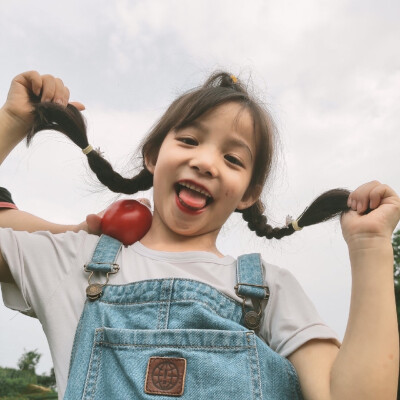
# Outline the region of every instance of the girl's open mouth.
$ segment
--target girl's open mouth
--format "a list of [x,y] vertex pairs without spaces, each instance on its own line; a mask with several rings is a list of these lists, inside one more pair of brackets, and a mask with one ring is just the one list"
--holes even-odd
[[213,200],[212,196],[203,189],[190,182],[180,182],[175,184],[175,190],[177,197],[178,205],[180,205],[186,209],[193,212],[200,211],[206,208]]

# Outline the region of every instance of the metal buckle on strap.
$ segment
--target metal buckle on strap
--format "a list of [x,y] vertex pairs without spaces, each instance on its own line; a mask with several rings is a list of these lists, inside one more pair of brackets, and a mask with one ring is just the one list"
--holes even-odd
[[87,272],[95,272],[87,268],[87,266],[90,264],[107,265],[111,265],[113,269],[109,272],[107,273],[113,274],[118,272],[120,268],[119,266],[120,265],[116,263],[100,262],[91,262],[89,263],[84,265],[84,270]]
[[101,297],[104,285],[105,286],[106,286],[109,280],[109,276],[110,274],[114,274],[118,272],[120,268],[118,264],[114,263],[93,262],[92,264],[105,264],[112,265],[113,269],[113,270],[106,273],[106,281],[103,283],[91,283],[91,279],[95,271],[94,271],[87,269],[87,265],[85,263],[84,268],[86,272],[90,273],[88,280],[89,285],[86,289],[86,293],[87,297],[90,301],[94,301]]
[[243,298],[243,295],[238,294],[239,286],[248,286],[252,287],[263,288],[265,292],[265,297],[264,295],[263,299],[268,299],[270,295],[269,287],[264,285],[260,285],[245,283],[237,283],[234,288],[237,296]]
[[[261,304],[263,300],[268,300],[270,295],[269,287],[268,286],[252,284],[244,283],[238,283],[234,288],[237,296],[243,299],[242,303],[242,307],[244,318],[244,323],[246,327],[253,330],[257,330],[259,328],[262,316],[263,308]],[[252,310],[246,311],[245,305],[246,301],[246,297],[238,293],[238,290],[240,285],[244,286],[248,286],[262,288],[264,289],[265,293],[264,297],[260,299],[261,298],[250,297],[252,303],[259,311],[255,311],[254,307]]]

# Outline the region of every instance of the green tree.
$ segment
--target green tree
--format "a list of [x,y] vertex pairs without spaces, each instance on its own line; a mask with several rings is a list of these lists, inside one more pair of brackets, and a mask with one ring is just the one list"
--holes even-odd
[[57,399],[57,394],[55,390],[55,380],[54,371],[53,367],[49,375],[36,375],[35,370],[41,356],[36,349],[32,351],[25,351],[20,358],[18,362],[19,369],[7,368],[0,367],[0,400],[28,400],[51,399]]
[[[392,240],[392,243],[394,255],[394,279],[395,285],[396,305],[397,311],[398,323],[400,323],[400,229],[394,233]],[[400,324],[399,326],[399,331],[400,329]]]
[[29,371],[35,374],[35,370],[38,363],[42,355],[38,353],[36,348],[36,350],[30,351],[25,351],[18,361],[18,366],[21,371]]
[[395,232],[393,236],[392,243],[394,254],[394,269],[395,285],[397,288],[400,284],[400,229]]

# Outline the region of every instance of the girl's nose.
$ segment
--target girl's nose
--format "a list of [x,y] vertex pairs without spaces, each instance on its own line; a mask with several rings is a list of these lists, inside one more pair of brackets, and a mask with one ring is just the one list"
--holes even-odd
[[216,177],[218,174],[218,169],[215,161],[215,157],[212,152],[208,152],[202,151],[204,152],[199,153],[191,159],[189,163],[190,167],[194,169],[200,173],[212,177]]

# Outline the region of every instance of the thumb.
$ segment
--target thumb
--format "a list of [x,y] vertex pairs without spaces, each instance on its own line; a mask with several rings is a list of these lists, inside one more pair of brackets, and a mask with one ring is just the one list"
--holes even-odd
[[102,218],[99,214],[103,215],[104,211],[98,214],[90,214],[86,217],[86,221],[88,228],[88,232],[92,234],[99,235],[101,235],[101,222]]
[[70,102],[70,104],[77,108],[80,112],[81,111],[85,110],[85,106],[81,103],[79,102]]

